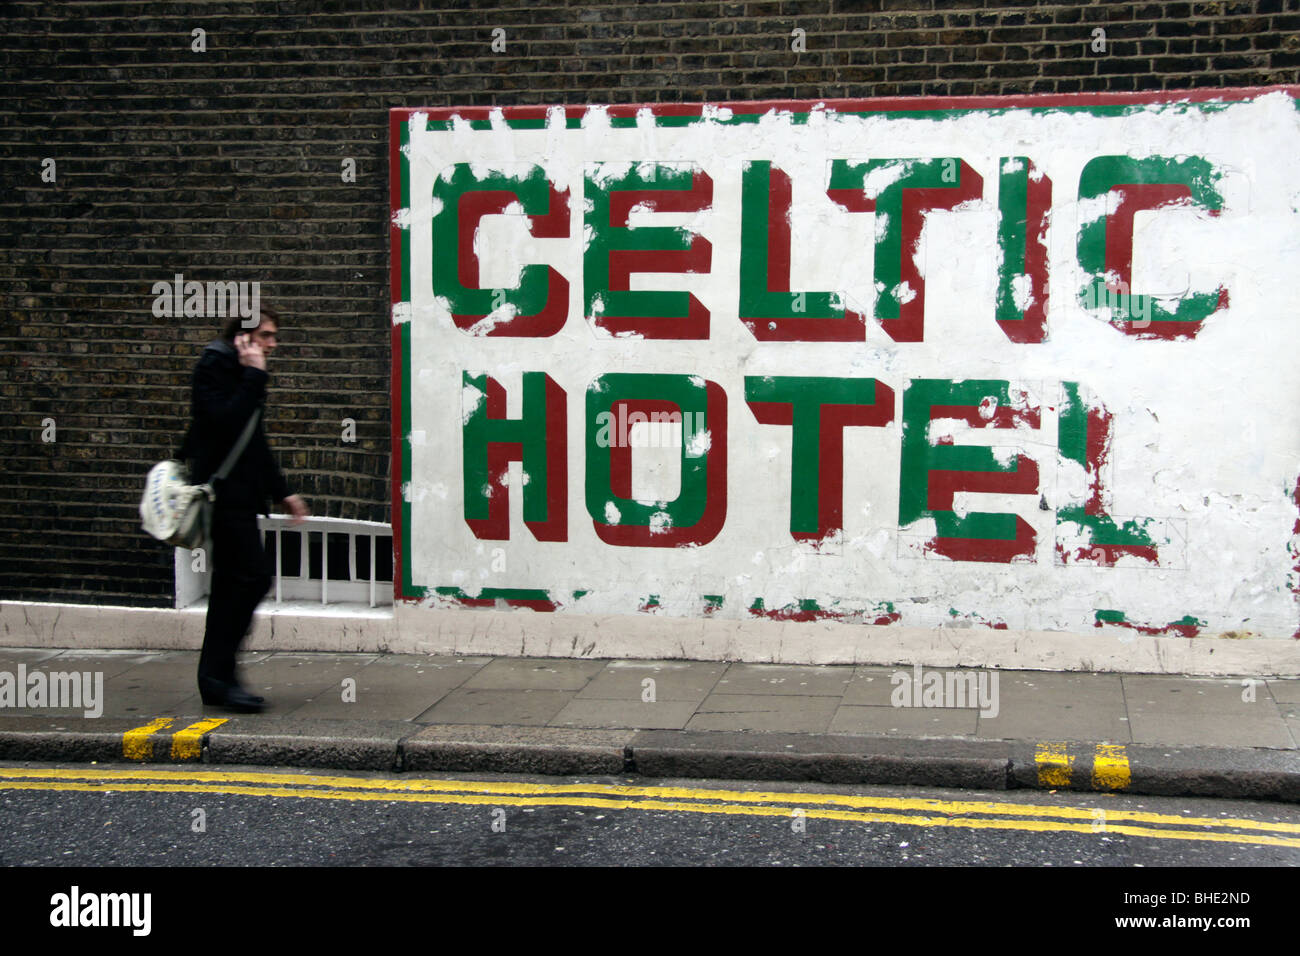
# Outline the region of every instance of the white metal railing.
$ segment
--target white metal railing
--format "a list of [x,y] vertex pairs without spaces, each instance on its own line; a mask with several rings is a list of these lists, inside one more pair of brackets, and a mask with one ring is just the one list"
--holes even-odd
[[[273,592],[275,603],[280,604],[287,600],[319,600],[321,604],[338,603],[367,603],[372,607],[393,604],[391,580],[377,579],[376,538],[392,538],[391,525],[386,523],[313,516],[293,525],[291,515],[259,516],[259,527],[264,537],[269,533],[273,534],[275,559]],[[194,552],[185,549],[175,549],[176,607],[187,607],[209,592],[211,568],[195,569]],[[339,535],[347,535],[348,570],[346,579],[330,579],[330,539]],[[286,537],[298,534],[298,574],[286,575],[286,556],[283,545]],[[314,534],[320,534],[320,577],[311,577],[311,539]],[[357,539],[364,539],[361,546],[368,549],[368,575],[358,579],[357,566]]]

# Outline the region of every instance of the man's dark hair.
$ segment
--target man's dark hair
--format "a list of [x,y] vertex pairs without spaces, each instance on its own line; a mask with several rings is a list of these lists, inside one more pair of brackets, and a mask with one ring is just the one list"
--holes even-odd
[[[238,314],[227,319],[221,337],[232,344],[236,336],[242,333],[253,331],[242,324],[246,320]],[[259,326],[264,321],[269,319],[276,324],[278,331],[280,324],[280,313],[270,305],[260,304],[260,311]]]

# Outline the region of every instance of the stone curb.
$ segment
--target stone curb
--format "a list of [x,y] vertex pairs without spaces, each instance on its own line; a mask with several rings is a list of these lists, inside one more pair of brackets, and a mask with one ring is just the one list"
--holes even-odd
[[615,775],[627,773],[631,742],[636,730],[592,730],[540,727],[498,727],[474,725],[440,725],[426,727],[402,741],[403,769],[421,771],[487,772],[535,774],[556,776]]
[[398,747],[402,739],[411,733],[410,724],[403,721],[335,721],[294,718],[272,719],[235,718],[206,733],[203,745],[203,762],[211,764],[238,764],[272,766],[316,767],[324,769],[393,771],[401,769]]
[[1300,802],[1300,752],[1246,748],[1202,748],[1129,745],[1118,749],[1126,760],[1121,771],[1100,756],[1118,751],[1110,745],[1074,741],[1056,745],[1055,756],[1044,757],[1044,745],[1032,742],[814,734],[612,730],[472,725],[414,725],[405,721],[351,721],[263,717],[233,718],[204,734],[196,758],[176,758],[170,734],[187,719],[148,738],[148,746],[132,761],[123,752],[123,733],[138,726],[138,721],[64,718],[0,718],[0,761],[238,764],[348,770],[532,774],[547,776],[621,776],[832,783],[989,790],[1040,789]]
[[[94,721],[94,730],[89,727],[73,729],[64,726],[69,721],[26,719],[7,719],[0,722],[0,760],[15,761],[82,762],[112,762],[125,760],[123,749],[123,733],[139,726],[139,721]],[[166,759],[166,755],[155,752],[155,759]]]

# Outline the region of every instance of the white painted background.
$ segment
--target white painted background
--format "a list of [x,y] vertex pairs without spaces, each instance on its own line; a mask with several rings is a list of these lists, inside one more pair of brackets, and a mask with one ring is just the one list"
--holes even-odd
[[[635,130],[611,130],[603,110],[592,108],[582,130],[511,131],[499,120],[493,130],[411,131],[411,208],[398,216],[411,235],[411,303],[395,309],[395,321],[411,321],[411,486],[411,547],[404,556],[419,586],[546,588],[559,600],[578,588],[592,592],[570,610],[586,615],[633,614],[646,595],[658,594],[663,616],[699,617],[706,592],[726,596],[718,617],[744,619],[757,596],[772,610],[804,598],[849,611],[892,600],[905,626],[928,627],[964,620],[1004,621],[1011,629],[1089,633],[1097,607],[1123,610],[1131,621],[1163,625],[1189,614],[1206,621],[1205,635],[1234,631],[1282,639],[1297,629],[1297,605],[1288,580],[1300,442],[1295,267],[1300,258],[1300,118],[1290,97],[1276,93],[1211,112],[1187,105],[1155,106],[1118,119],[1054,112],[971,113],[940,122],[827,115],[800,126],[774,113],[755,126],[705,122],[683,129],[656,129],[647,115]],[[522,216],[488,216],[479,235],[483,286],[512,286],[523,263],[550,263],[570,280],[570,315],[564,330],[549,339],[474,338],[455,328],[430,286],[430,201],[433,177],[454,162],[542,164],[559,187],[580,195],[584,162],[698,162],[714,180],[714,207],[696,215],[647,214],[646,224],[690,226],[713,242],[713,271],[706,275],[632,276],[633,288],[690,289],[711,311],[711,338],[701,342],[617,340],[583,321],[581,202],[573,201],[571,239],[533,240]],[[902,393],[910,378],[998,378],[1027,384],[1045,404],[1041,430],[957,430],[957,442],[1014,446],[1039,461],[1042,494],[1054,507],[1069,476],[1057,463],[1055,404],[1060,380],[1079,381],[1103,400],[1114,416],[1113,514],[1172,518],[1187,534],[1185,565],[1176,569],[1063,567],[1054,564],[1055,511],[1041,511],[1034,496],[958,495],[957,508],[1017,512],[1039,532],[1036,563],[1006,565],[911,557],[897,522]],[[923,238],[926,342],[897,344],[869,320],[866,344],[757,343],[737,319],[741,165],[748,160],[770,160],[794,178],[792,288],[846,291],[854,307],[871,311],[872,216],[844,212],[824,194],[830,158],[960,156],[984,177],[985,199],[971,210],[930,214]],[[729,488],[726,526],[711,544],[699,549],[618,548],[598,540],[584,506],[584,389],[606,372],[690,373],[720,383],[729,397]],[[1077,305],[1078,178],[1085,163],[1099,154],[1174,155],[1202,154],[1224,168],[1224,211],[1216,219],[1178,209],[1138,215],[1133,288],[1139,292],[1209,291],[1226,283],[1232,305],[1207,319],[1197,339],[1177,342],[1132,340]],[[523,525],[519,465],[511,465],[511,540],[479,541],[461,518],[461,371],[489,372],[507,388],[509,417],[520,415],[520,374],[547,371],[568,392],[569,541],[538,543]],[[844,541],[826,554],[797,543],[789,536],[790,428],[758,424],[744,402],[745,375],[876,376],[894,389],[899,404],[891,427],[845,429]],[[994,321],[998,159],[1026,154],[1054,180],[1047,343],[1011,344]],[[492,570],[495,548],[504,550],[505,570]]]

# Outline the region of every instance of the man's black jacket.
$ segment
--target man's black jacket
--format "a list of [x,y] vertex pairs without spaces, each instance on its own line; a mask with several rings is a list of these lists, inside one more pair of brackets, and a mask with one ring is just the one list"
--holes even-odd
[[[192,425],[180,454],[182,460],[193,459],[192,483],[201,484],[217,471],[242,432],[250,417],[265,401],[268,376],[264,370],[239,364],[236,348],[228,342],[219,338],[206,346],[194,372],[192,399]],[[216,509],[224,511],[267,512],[267,499],[278,502],[290,495],[285,480],[270,451],[263,427],[263,413],[247,446],[225,480],[216,486]]]

